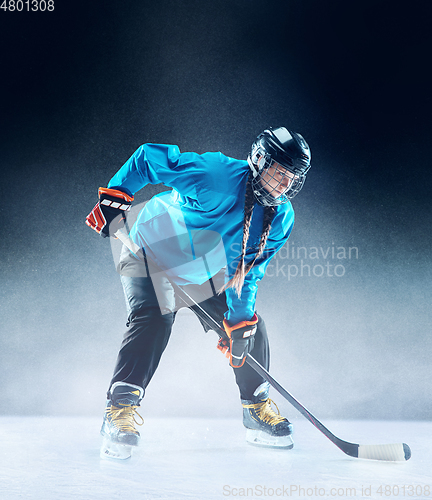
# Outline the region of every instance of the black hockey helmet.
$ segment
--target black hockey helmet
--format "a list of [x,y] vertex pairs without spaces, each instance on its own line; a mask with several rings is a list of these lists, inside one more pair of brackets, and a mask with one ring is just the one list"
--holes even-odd
[[[311,153],[308,145],[300,134],[288,130],[284,127],[265,129],[256,139],[252,145],[251,152],[247,159],[253,175],[252,186],[257,202],[264,206],[276,206],[285,203],[296,195],[301,189],[306,178],[306,174],[310,167]],[[292,179],[287,190],[277,196],[278,189],[282,184],[283,170],[290,172]]]

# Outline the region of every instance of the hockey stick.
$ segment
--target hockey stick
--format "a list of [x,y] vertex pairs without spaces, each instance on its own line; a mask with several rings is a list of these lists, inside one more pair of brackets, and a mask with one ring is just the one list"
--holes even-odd
[[[367,459],[389,461],[407,461],[411,456],[411,451],[408,445],[404,443],[373,445],[361,445],[345,441],[337,437],[328,429],[308,410],[293,396],[272,377],[268,371],[249,354],[246,355],[246,363],[250,366],[260,375],[278,392],[308,420],[344,453],[352,457]],[[225,331],[215,319],[210,315],[181,287],[171,282],[180,297],[187,306],[193,305],[196,309],[196,313],[205,323],[210,329],[215,331],[222,338],[227,339]],[[129,250],[139,258],[143,260],[143,254],[141,248],[136,245],[123,231],[117,230],[114,234]]]

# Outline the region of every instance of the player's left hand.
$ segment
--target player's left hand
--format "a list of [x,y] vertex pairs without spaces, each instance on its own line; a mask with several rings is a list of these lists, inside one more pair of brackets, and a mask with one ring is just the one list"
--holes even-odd
[[251,352],[254,346],[255,337],[254,337],[257,328],[258,318],[255,313],[253,317],[250,321],[242,321],[231,327],[225,319],[223,321],[224,328],[230,341],[229,353],[230,357],[230,363],[233,368],[238,368],[243,366],[247,354]]
[[[99,187],[99,200],[97,204],[86,218],[86,224],[103,237],[107,237],[114,233],[117,229],[124,226],[125,218],[125,212],[129,210],[134,197],[118,189],[107,188]],[[110,224],[116,226],[110,228]]]

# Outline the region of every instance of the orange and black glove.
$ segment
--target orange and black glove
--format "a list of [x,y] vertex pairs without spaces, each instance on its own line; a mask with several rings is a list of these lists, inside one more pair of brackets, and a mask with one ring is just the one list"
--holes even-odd
[[229,340],[229,355],[230,363],[233,368],[238,368],[243,366],[247,354],[251,352],[254,346],[254,337],[257,328],[258,318],[255,313],[253,317],[250,321],[242,321],[231,327],[225,319],[223,321],[224,328]]
[[86,224],[103,237],[107,237],[114,233],[118,229],[123,227],[126,219],[125,212],[130,210],[131,204],[134,198],[133,195],[124,192],[118,189],[107,188],[99,187],[99,200],[91,212],[86,218]]

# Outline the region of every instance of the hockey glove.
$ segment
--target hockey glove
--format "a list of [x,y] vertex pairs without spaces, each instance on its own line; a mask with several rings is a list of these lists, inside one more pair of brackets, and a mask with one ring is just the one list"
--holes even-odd
[[130,210],[131,204],[134,198],[133,195],[124,192],[118,189],[114,189],[99,187],[99,200],[92,211],[86,218],[86,224],[103,237],[107,237],[114,233],[118,229],[123,227],[126,219],[125,212]]
[[224,328],[229,340],[229,355],[230,363],[233,368],[238,368],[243,366],[247,354],[251,352],[254,346],[254,336],[257,328],[258,318],[255,313],[253,317],[250,321],[243,321],[231,327],[224,318],[223,322]]

